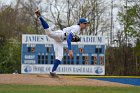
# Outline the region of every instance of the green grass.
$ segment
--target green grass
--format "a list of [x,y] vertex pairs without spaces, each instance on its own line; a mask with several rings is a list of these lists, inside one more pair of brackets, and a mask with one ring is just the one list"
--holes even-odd
[[140,87],[93,87],[77,86],[46,86],[40,85],[42,86],[36,85],[0,85],[0,93],[140,93]]

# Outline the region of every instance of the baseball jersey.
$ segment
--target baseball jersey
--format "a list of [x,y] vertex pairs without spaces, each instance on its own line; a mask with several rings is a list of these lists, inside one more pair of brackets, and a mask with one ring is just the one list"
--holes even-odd
[[72,25],[72,26],[64,28],[63,30],[68,36],[71,32],[73,36],[76,35],[80,34],[80,26],[78,25]]

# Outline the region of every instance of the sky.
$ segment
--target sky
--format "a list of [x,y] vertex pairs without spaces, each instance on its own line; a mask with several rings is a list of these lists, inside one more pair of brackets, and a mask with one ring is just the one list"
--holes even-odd
[[0,0],[1,4],[4,5],[10,5],[12,3],[14,6],[16,4],[16,0]]

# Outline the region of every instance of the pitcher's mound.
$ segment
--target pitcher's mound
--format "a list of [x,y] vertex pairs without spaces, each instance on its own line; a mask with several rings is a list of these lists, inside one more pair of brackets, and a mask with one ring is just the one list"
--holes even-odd
[[85,78],[77,78],[65,76],[60,76],[60,78],[52,78],[48,76],[50,75],[35,75],[19,74],[0,74],[0,84],[16,84],[21,85],[19,84],[26,85],[41,85],[56,86],[71,86],[69,85],[78,86],[113,86],[124,87],[133,86],[131,85],[124,84],[111,82],[105,81],[97,80]]

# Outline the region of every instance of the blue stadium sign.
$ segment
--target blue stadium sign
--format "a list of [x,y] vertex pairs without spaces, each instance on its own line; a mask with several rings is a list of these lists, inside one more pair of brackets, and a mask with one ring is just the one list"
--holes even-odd
[[[62,42],[64,43],[64,55],[63,60],[60,66],[58,67],[57,72],[59,74],[72,74],[91,75],[105,75],[105,37],[101,36],[80,36],[81,38],[81,42],[72,42],[72,49],[74,53],[74,57],[71,59],[69,58],[68,53],[68,47],[66,42]],[[25,34],[23,35],[22,36],[22,48],[21,73],[30,74],[48,74],[51,70],[55,59],[53,47],[53,40],[51,39],[46,35],[33,35]]]

